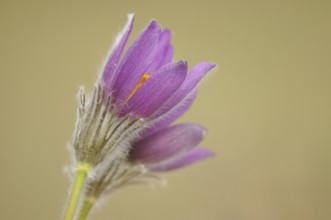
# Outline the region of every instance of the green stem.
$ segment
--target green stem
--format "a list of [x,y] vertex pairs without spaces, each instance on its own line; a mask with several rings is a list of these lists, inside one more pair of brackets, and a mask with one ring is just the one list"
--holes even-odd
[[78,202],[86,180],[88,172],[92,169],[91,165],[87,163],[82,163],[84,164],[78,164],[76,172],[75,180],[74,181],[73,186],[68,205],[67,209],[64,216],[64,220],[73,220],[74,215],[77,207]]
[[78,219],[79,220],[86,220],[87,217],[90,211],[95,203],[96,199],[93,197],[88,197],[86,198],[85,199],[83,205],[80,211],[80,213]]

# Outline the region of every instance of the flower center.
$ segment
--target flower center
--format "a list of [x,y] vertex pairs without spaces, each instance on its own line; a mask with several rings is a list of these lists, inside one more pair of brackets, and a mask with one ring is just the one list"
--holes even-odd
[[146,73],[145,72],[138,82],[136,86],[126,100],[126,104],[138,90],[138,89],[152,76]]

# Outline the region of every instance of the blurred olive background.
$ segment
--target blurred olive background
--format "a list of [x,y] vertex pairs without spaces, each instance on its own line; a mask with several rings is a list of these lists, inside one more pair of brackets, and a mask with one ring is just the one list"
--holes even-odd
[[74,126],[77,102],[75,95],[81,83],[91,90],[103,59],[118,32],[126,22],[126,15],[130,12],[136,12],[136,21],[133,36],[137,35],[151,18],[156,18],[163,26],[173,29],[176,59],[188,59],[190,67],[201,61],[212,61],[218,64],[218,69],[202,84],[198,98],[192,108],[180,121],[198,122],[209,128],[209,134],[202,144],[211,148],[217,153],[217,157],[175,172],[162,174],[168,179],[168,186],[152,188],[141,186],[127,188],[113,195],[93,216],[96,220],[107,219],[210,220],[222,219],[227,220],[325,220],[331,217],[331,113],[331,58],[330,1],[210,1],[77,1],[0,1],[0,96],[1,100],[0,117],[0,197],[0,219],[59,219],[67,196],[69,181],[62,169],[71,161],[65,145],[70,142]]

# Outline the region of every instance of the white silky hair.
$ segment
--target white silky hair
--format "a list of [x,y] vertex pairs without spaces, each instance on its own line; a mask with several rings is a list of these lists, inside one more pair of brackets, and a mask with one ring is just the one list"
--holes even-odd
[[[127,115],[120,118],[116,112],[116,106],[112,103],[111,96],[106,93],[101,83],[97,82],[93,94],[87,96],[83,88],[81,88],[79,94],[79,100],[80,104],[77,111],[77,119],[73,139],[72,148],[75,149],[75,157],[72,163],[87,163],[91,164],[94,170],[101,169],[110,161],[113,161],[122,158],[126,158],[133,142],[138,138],[141,132],[148,124],[147,120],[131,115]],[[96,174],[97,172],[90,172]]]

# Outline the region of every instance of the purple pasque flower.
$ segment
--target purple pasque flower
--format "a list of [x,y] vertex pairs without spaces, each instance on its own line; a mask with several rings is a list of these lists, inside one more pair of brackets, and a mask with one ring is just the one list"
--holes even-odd
[[162,29],[156,21],[152,21],[128,49],[121,59],[125,47],[133,27],[133,15],[129,15],[128,23],[117,39],[103,70],[102,77],[106,92],[112,96],[112,103],[115,105],[118,116],[122,117],[129,114],[150,120],[165,116],[177,105],[181,105],[185,99],[196,87],[197,83],[216,65],[206,62],[200,63],[193,68],[189,73],[187,72],[188,66],[186,61],[182,60],[177,62],[172,62],[173,58],[174,50],[171,44],[171,32],[167,29]]
[[200,125],[191,123],[182,124],[171,126],[174,121],[187,111],[195,99],[198,92],[197,85],[216,65],[208,62],[201,62],[188,71],[188,64],[184,60],[173,62],[174,51],[171,41],[171,31],[167,29],[162,29],[156,21],[152,21],[125,52],[125,48],[133,27],[134,16],[129,14],[127,23],[117,39],[105,63],[98,82],[92,96],[85,98],[85,91],[81,91],[74,143],[76,162],[90,164],[94,169],[93,178],[88,179],[87,195],[97,197],[106,192],[123,185],[155,172],[173,170],[193,163],[214,155],[209,149],[198,146],[206,133],[206,129]]
[[[209,149],[199,146],[206,133],[206,129],[201,125],[189,123],[170,125],[178,118],[187,111],[193,102],[198,92],[197,85],[215,65],[208,62],[201,62],[188,71],[188,64],[184,60],[173,62],[174,49],[171,43],[171,31],[167,29],[162,29],[156,21],[152,21],[136,39],[129,48],[125,50],[133,25],[134,16],[129,14],[127,24],[117,38],[96,84],[93,94],[87,96],[84,89],[80,89],[79,98],[80,102],[73,141],[74,156],[72,166],[75,176],[73,187],[66,214],[66,219],[71,219],[77,215],[78,219],[84,219],[98,198],[123,186],[129,184],[150,182],[152,178],[158,177],[157,172],[174,170],[202,160],[214,155]],[[77,206],[80,202],[81,206]]]
[[188,72],[188,66],[186,61],[173,62],[174,49],[171,43],[171,31],[167,29],[162,29],[156,21],[152,21],[124,53],[125,47],[133,27],[134,16],[130,14],[126,25],[116,40],[114,45],[105,64],[93,95],[86,99],[85,92],[81,89],[80,100],[80,105],[74,140],[74,146],[76,150],[76,157],[79,162],[89,163],[95,166],[102,163],[106,160],[112,160],[118,157],[125,157],[139,134],[145,136],[167,126],[185,112],[193,101],[197,93],[197,85],[201,80],[216,65],[206,62],[199,63]]

